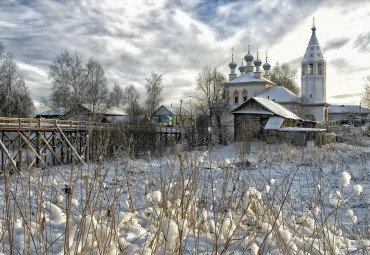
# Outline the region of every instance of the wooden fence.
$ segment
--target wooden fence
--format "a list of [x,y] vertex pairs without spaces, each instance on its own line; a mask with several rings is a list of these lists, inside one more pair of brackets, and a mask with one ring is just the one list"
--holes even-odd
[[[123,135],[128,138],[139,139],[151,139],[160,143],[167,144],[170,139],[179,141],[181,136],[181,130],[178,128],[162,127],[150,125],[133,125],[110,123],[97,123],[81,121],[28,118],[12,118],[0,117],[0,132],[1,136],[0,145],[1,155],[1,171],[19,172],[24,168],[29,169],[35,166],[44,168],[48,165],[68,164],[74,162],[83,165],[90,160],[94,160],[98,159],[102,156],[106,157],[114,153],[116,144],[114,140]],[[105,151],[102,151],[103,142],[106,146]]]

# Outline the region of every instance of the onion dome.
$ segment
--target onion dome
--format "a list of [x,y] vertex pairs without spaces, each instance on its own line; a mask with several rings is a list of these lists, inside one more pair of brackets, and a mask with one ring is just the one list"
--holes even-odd
[[263,69],[266,70],[270,70],[271,69],[271,65],[268,63],[267,50],[266,51],[266,61],[264,65],[263,64]]
[[254,60],[254,57],[253,56],[250,52],[250,39],[248,35],[248,52],[244,57],[244,59],[246,62],[250,62]]
[[253,55],[248,52],[244,57],[244,60],[248,62],[255,60],[254,59]]
[[237,67],[237,64],[233,61],[232,60],[229,64],[229,66],[232,70],[233,69]]
[[246,68],[243,64],[243,57],[242,60],[242,65],[238,67],[240,68],[238,68],[240,72],[245,72]]
[[257,57],[254,61],[253,64],[257,67],[261,66],[262,65],[262,61],[259,59],[258,54],[258,45],[257,48]]
[[257,66],[261,66],[262,65],[262,61],[260,59],[259,60],[257,55],[257,59],[255,59],[253,63],[257,68]]
[[266,62],[263,66],[263,69],[266,70],[270,70],[271,69],[271,65],[270,64]]
[[233,47],[231,48],[232,54],[232,60],[229,64],[230,69],[234,69],[238,66],[237,65],[233,60],[234,47],[233,49]]

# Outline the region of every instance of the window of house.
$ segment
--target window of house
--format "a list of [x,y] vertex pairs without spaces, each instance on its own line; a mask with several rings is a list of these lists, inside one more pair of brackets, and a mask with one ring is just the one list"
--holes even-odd
[[305,73],[305,65],[302,65],[302,75],[306,74]]
[[308,74],[312,75],[313,73],[313,64],[311,63],[309,64],[308,65]]
[[245,90],[244,89],[242,93],[243,101],[246,101],[248,98],[248,92]]

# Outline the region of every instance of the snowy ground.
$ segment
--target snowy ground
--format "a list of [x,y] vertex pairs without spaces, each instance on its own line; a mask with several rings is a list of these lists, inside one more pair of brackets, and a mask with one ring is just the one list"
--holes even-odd
[[8,253],[56,254],[195,254],[265,254],[368,254],[370,250],[369,214],[370,194],[370,141],[366,140],[359,146],[344,144],[332,144],[318,148],[304,148],[281,145],[235,143],[226,147],[203,148],[192,152],[184,152],[180,146],[169,152],[166,158],[131,160],[127,158],[121,158],[86,167],[59,166],[45,170],[35,169],[31,173],[24,172],[22,177],[10,176],[8,185],[3,178],[0,182],[1,205],[0,226],[0,252]]

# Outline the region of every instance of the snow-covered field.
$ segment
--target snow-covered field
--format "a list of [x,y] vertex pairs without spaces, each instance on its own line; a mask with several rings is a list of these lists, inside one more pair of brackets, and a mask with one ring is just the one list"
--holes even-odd
[[368,136],[360,145],[332,144],[317,148],[304,148],[285,145],[270,145],[259,143],[235,143],[225,147],[212,147],[186,152],[179,146],[169,151],[167,157],[152,159],[149,155],[146,159],[133,160],[123,157],[86,167],[59,166],[45,170],[35,169],[31,172],[24,172],[22,177],[14,175],[0,180],[1,207],[0,216],[0,252],[7,254],[114,254],[349,254],[370,254],[369,214],[370,194],[370,141]]

